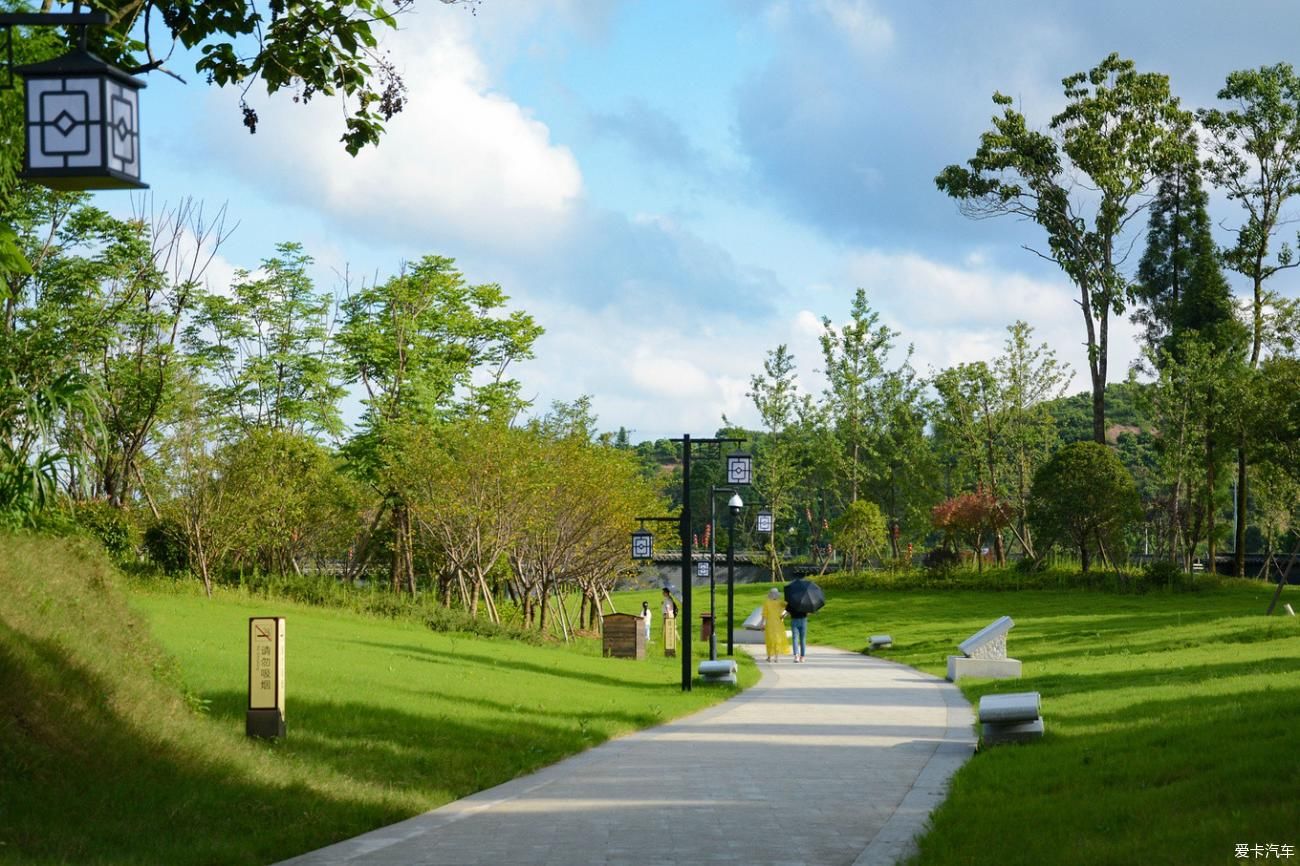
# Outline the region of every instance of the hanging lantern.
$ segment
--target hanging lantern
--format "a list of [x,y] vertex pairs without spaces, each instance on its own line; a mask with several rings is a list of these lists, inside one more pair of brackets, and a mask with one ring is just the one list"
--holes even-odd
[[756,516],[756,530],[761,533],[771,533],[774,527],[773,514],[769,509],[764,508],[759,511]]
[[26,81],[26,146],[21,177],[57,190],[122,189],[148,188],[140,179],[139,118],[138,92],[146,84],[83,50],[75,50],[56,59],[14,68]]
[[637,560],[649,560],[653,558],[653,534],[647,530],[641,529],[632,533],[632,559]]
[[733,452],[727,456],[727,480],[728,484],[738,485],[742,484],[747,485],[752,482],[752,455],[742,452]]
[[707,560],[699,560],[696,565],[696,576],[702,578],[706,578],[711,576],[711,563]]

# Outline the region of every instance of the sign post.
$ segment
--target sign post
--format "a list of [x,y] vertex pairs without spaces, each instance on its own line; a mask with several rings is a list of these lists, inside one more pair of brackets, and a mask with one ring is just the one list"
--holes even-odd
[[284,712],[285,673],[285,619],[281,617],[250,617],[249,622],[249,672],[248,705],[246,720],[246,736],[270,739],[286,736]]

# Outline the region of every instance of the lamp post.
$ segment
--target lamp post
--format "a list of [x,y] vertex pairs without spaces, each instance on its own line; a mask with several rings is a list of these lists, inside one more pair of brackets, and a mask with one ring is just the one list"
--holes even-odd
[[728,655],[732,654],[733,633],[732,628],[734,586],[734,521],[744,503],[733,488],[714,486],[710,487],[710,549],[709,553],[710,571],[710,615],[713,626],[710,637],[710,660],[717,660],[715,597],[716,543],[716,496],[720,493],[728,493],[732,494],[728,504],[731,514],[729,529],[728,568],[728,607],[727,611],[728,633]]
[[[719,438],[693,439],[686,433],[682,438],[669,440],[682,443],[683,508],[681,525],[682,543],[681,571],[682,575],[683,608],[688,630],[692,622],[692,587],[691,560],[692,556],[690,474],[692,445],[742,444],[745,440],[725,437]],[[727,455],[726,462],[727,482],[734,485],[752,483],[752,456],[742,452],[734,452]],[[692,684],[691,642],[688,638],[683,641],[682,668],[682,691],[691,691]]]
[[743,502],[738,494],[733,494],[728,504],[730,516],[728,527],[728,564],[727,633],[728,633],[727,650],[728,657],[734,654],[733,634],[734,612],[734,538],[736,521],[743,506]]
[[[9,69],[25,79],[25,145],[21,177],[57,190],[122,189],[144,189],[140,173],[139,127],[139,92],[146,84],[86,51],[86,26],[110,24],[108,12],[80,12],[80,3],[74,3],[73,13],[0,13],[0,27],[9,31]],[[12,64],[13,26],[79,26],[79,47],[57,58],[14,68]]]

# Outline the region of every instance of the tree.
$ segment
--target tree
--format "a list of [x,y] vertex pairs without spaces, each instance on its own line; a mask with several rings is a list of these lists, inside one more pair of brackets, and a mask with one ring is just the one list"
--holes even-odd
[[944,533],[946,539],[963,542],[972,550],[978,569],[982,572],[984,540],[990,535],[997,536],[1009,523],[1006,510],[994,493],[978,487],[975,491],[952,497],[936,505],[932,510],[933,525]]
[[[756,472],[754,486],[762,501],[773,514],[774,523],[781,523],[792,515],[794,510],[793,493],[801,478],[798,447],[792,432],[800,402],[796,382],[795,359],[783,343],[765,357],[763,374],[752,376],[748,394],[758,411],[766,434],[756,442],[755,453]],[[780,579],[781,565],[776,532],[771,532],[766,539],[770,576],[773,581]]]
[[[1266,310],[1274,299],[1264,284],[1280,271],[1300,265],[1290,245],[1283,241],[1273,253],[1274,239],[1286,221],[1282,208],[1300,191],[1300,81],[1290,64],[1280,64],[1230,73],[1217,98],[1235,103],[1235,108],[1201,110],[1197,116],[1209,139],[1204,168],[1208,179],[1244,208],[1246,218],[1237,230],[1236,243],[1222,252],[1226,266],[1250,280],[1252,291],[1250,368],[1259,367],[1266,329]],[[1243,443],[1238,448],[1237,507],[1239,515],[1246,515],[1248,454]],[[1244,577],[1245,519],[1238,523],[1236,543],[1236,574]]]
[[317,292],[307,270],[313,261],[298,243],[280,243],[276,248],[279,255],[263,261],[256,275],[240,269],[228,293],[202,293],[185,335],[189,355],[213,381],[208,391],[211,408],[236,428],[232,433],[264,428],[336,436],[343,431],[337,403],[343,397],[342,372],[332,341],[333,320],[331,295]]
[[1040,553],[1059,541],[1068,543],[1078,551],[1083,571],[1088,571],[1095,553],[1114,568],[1122,561],[1126,531],[1141,518],[1140,502],[1132,477],[1116,455],[1106,446],[1091,442],[1078,442],[1063,446],[1035,474],[1031,491],[1030,521],[1043,544]]
[[849,561],[851,570],[856,570],[860,562],[870,555],[883,556],[888,534],[885,517],[877,505],[865,500],[859,500],[849,504],[844,512],[831,522],[830,528],[836,544]]
[[993,100],[1004,112],[992,119],[993,129],[982,134],[978,150],[966,167],[950,165],[935,178],[939,189],[960,202],[965,215],[975,218],[1009,215],[1036,222],[1048,235],[1048,251],[1037,254],[1058,265],[1077,286],[1086,331],[1092,392],[1093,438],[1099,444],[1105,442],[1105,394],[1110,313],[1122,313],[1130,287],[1122,269],[1127,255],[1122,240],[1131,221],[1147,207],[1144,195],[1152,182],[1176,164],[1185,163],[1192,151],[1191,116],[1171,94],[1167,75],[1137,72],[1134,63],[1113,53],[1091,70],[1063,78],[1066,107],[1050,121],[1051,135],[1032,130],[1009,96],[995,92]]
[[[343,302],[344,323],[335,339],[343,354],[349,382],[362,384],[365,395],[361,430],[345,445],[344,453],[357,476],[375,486],[384,504],[375,520],[376,527],[387,509],[392,526],[391,577],[393,588],[415,589],[414,559],[408,546],[413,534],[407,504],[398,491],[382,486],[390,432],[408,425],[429,424],[466,416],[508,419],[522,407],[517,382],[506,375],[512,362],[532,357],[532,344],[543,330],[522,310],[503,314],[507,298],[498,284],[469,285],[450,258],[426,256],[388,281],[363,289]],[[369,553],[369,534],[355,563],[361,568]]]
[[1181,355],[1180,341],[1193,338],[1203,340],[1222,351],[1235,351],[1241,349],[1243,334],[1235,313],[1231,290],[1220,268],[1207,208],[1208,197],[1201,185],[1198,168],[1193,165],[1178,165],[1161,178],[1156,197],[1151,207],[1146,248],[1139,265],[1133,294],[1143,306],[1132,315],[1135,322],[1144,325],[1147,345],[1170,353],[1175,359]]
[[1014,519],[1012,525],[1027,557],[1035,557],[1032,533],[1029,528],[1027,518],[1030,485],[1034,474],[1059,440],[1055,422],[1047,403],[1061,397],[1070,381],[1072,372],[1069,365],[1059,361],[1048,343],[1032,345],[1033,328],[1022,320],[1009,326],[1003,353],[994,361],[994,369],[1006,418],[1002,429],[1009,466],[1008,499]]

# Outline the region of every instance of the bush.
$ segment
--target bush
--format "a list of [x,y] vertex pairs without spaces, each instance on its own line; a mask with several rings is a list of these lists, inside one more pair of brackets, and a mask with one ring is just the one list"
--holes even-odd
[[1187,575],[1179,564],[1165,560],[1160,560],[1147,563],[1140,574],[1140,583],[1146,589],[1155,589],[1164,588],[1175,591],[1183,590],[1190,582]]
[[923,558],[923,567],[928,571],[942,575],[953,571],[960,563],[960,557],[956,552],[944,547],[936,547],[927,552]]
[[121,508],[115,507],[103,500],[77,502],[74,507],[74,517],[77,524],[98,540],[112,557],[120,559],[133,553],[137,544],[137,529],[132,521],[128,512]]
[[149,560],[166,574],[173,575],[183,572],[189,567],[188,551],[183,528],[174,520],[164,519],[150,524],[144,531],[142,545]]

